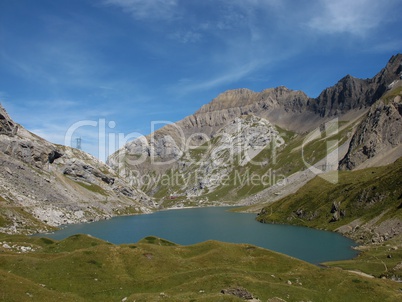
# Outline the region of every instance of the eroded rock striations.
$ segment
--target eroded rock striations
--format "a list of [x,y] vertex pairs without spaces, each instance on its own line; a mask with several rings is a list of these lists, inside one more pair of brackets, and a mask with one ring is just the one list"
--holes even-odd
[[131,186],[124,180],[117,176],[112,169],[92,156],[76,149],[53,144],[31,133],[13,121],[1,105],[0,108],[0,231],[9,233],[43,231],[52,226],[57,226],[61,224],[98,220],[125,213],[141,213],[150,211],[151,201],[143,192]]
[[351,170],[359,167],[364,168],[370,162],[372,167],[377,163],[381,165],[392,162],[402,155],[402,150],[401,146],[402,142],[402,81],[395,81],[393,88],[371,107],[368,113],[358,127],[353,136],[350,144],[348,152],[344,158],[340,162],[340,169],[347,169]]

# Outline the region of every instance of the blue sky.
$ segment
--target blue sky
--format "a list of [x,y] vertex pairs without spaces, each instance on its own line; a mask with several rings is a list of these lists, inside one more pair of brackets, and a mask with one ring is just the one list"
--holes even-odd
[[[376,1],[368,0],[293,0],[112,0],[0,0],[0,101],[15,121],[37,134],[55,143],[65,143],[66,132],[77,126],[71,137],[82,137],[82,149],[104,160],[106,154],[118,146],[111,135],[120,133],[127,138],[150,133],[152,121],[177,121],[191,114],[225,90],[237,88],[247,88],[257,91],[282,85],[294,90],[302,90],[313,98],[347,74],[363,78],[372,77],[383,67],[392,55],[402,51],[401,0]],[[99,132],[101,143],[105,138],[110,150],[98,151]],[[106,138],[102,129],[105,122]]]

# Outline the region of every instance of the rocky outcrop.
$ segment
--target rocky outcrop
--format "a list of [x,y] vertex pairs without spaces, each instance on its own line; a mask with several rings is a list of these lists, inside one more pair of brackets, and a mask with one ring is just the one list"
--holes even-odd
[[[237,118],[217,132],[214,137],[214,142],[204,149],[200,158],[192,156],[186,157],[178,162],[180,173],[184,179],[194,179],[194,182],[186,182],[181,188],[181,192],[185,192],[185,196],[199,196],[208,192],[212,192],[216,189],[223,185],[228,185],[227,181],[231,173],[238,167],[243,167],[250,163],[254,165],[266,165],[272,160],[271,156],[267,155],[262,162],[254,162],[253,159],[261,152],[268,147],[271,149],[280,148],[285,142],[273,125],[264,119],[253,116],[242,116],[241,118]],[[234,181],[242,177],[237,174]]]
[[326,89],[320,94],[318,98],[312,101],[310,108],[322,117],[331,116],[338,116],[350,110],[357,109],[361,109],[370,105],[373,100],[373,96],[370,92],[370,85],[369,81],[355,78],[349,75],[343,78],[334,86]]
[[179,122],[178,125],[184,128],[187,133],[189,128],[205,134],[211,135],[225,125],[237,117],[244,115],[253,115],[271,120],[277,120],[280,125],[282,120],[285,127],[285,122],[291,116],[297,114],[303,114],[309,101],[309,97],[301,91],[294,91],[282,86],[280,87],[265,90],[259,93],[246,89],[239,89],[227,91],[223,93],[192,115]]
[[8,115],[4,108],[3,108],[0,103],[0,135],[4,135],[11,136],[15,135],[17,131],[17,126],[11,119]]
[[401,91],[402,83],[396,83],[394,88],[380,100],[374,104],[368,113],[358,127],[353,136],[347,153],[344,158],[340,161],[339,169],[354,169],[358,167],[366,161],[385,156],[391,151],[400,147],[402,143],[402,103],[401,101],[402,95]]
[[9,116],[3,107],[0,106],[0,152],[11,157],[19,160],[25,163],[36,167],[42,169],[48,164],[52,164],[55,160],[63,155],[56,146],[32,134],[14,122]]
[[221,293],[225,295],[232,295],[245,300],[254,300],[254,298],[252,294],[245,289],[240,287],[236,287],[238,288],[230,288],[221,290]]
[[92,156],[76,149],[53,144],[31,133],[13,121],[1,106],[0,108],[0,166],[0,223],[0,232],[14,233],[42,231],[61,224],[82,222],[102,219],[121,214],[149,212],[152,205],[151,199],[138,189],[133,187],[124,180],[118,177],[112,169]]
[[69,161],[63,171],[63,174],[71,176],[75,178],[79,178],[91,183],[95,182],[95,178],[97,178],[109,185],[113,185],[115,180],[113,177],[108,176],[100,171],[100,170],[89,165],[80,160],[74,159]]

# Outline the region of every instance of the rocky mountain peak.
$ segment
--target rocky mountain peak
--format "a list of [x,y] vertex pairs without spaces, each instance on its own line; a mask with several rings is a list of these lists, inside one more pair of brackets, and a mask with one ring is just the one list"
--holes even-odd
[[376,76],[371,79],[359,79],[349,75],[345,76],[333,86],[326,89],[315,99],[311,103],[310,110],[311,110],[323,117],[339,116],[350,110],[357,110],[367,108],[376,102],[386,91],[388,86],[394,81],[400,78],[402,57],[402,53],[397,55],[392,56],[385,68],[382,69]]
[[280,87],[266,89],[261,92],[255,92],[251,90],[243,88],[241,89],[229,90],[220,94],[208,104],[204,105],[200,110],[195,113],[195,115],[222,110],[228,110],[236,108],[244,108],[261,105],[263,110],[276,105],[284,105],[292,103],[295,99],[302,100],[307,104],[308,97],[304,92],[292,90],[284,86],[278,86]]
[[229,90],[224,92],[219,95],[208,104],[201,107],[202,108],[195,113],[203,113],[221,110],[233,108],[242,106],[250,102],[254,98],[257,93],[251,90],[244,88],[239,89]]
[[382,96],[387,90],[390,84],[396,80],[401,79],[402,75],[402,54],[398,54],[391,57],[391,58],[387,64],[371,81],[372,85],[377,88],[374,92],[374,101],[370,104],[372,104]]

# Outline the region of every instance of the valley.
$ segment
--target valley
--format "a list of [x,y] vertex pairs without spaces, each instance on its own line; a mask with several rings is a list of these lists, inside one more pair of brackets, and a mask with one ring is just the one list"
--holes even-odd
[[[282,86],[257,92],[246,89],[237,89],[224,92],[190,116],[130,142],[109,156],[107,164],[78,149],[51,143],[29,131],[12,119],[0,105],[0,283],[0,299],[7,301],[50,300],[73,301],[243,301],[245,296],[254,301],[344,301],[399,301],[402,296],[402,174],[402,54],[393,56],[384,68],[371,79],[358,79],[348,75],[333,86],[326,89],[316,98]],[[137,242],[117,245],[88,236],[77,234],[62,240],[26,236],[36,233],[50,232],[65,224],[87,223],[126,215],[147,214],[162,210],[208,206],[243,206],[236,211],[252,212],[260,223],[289,224],[337,232],[358,242],[360,254],[354,259],[323,263],[321,267],[249,244],[232,244],[212,240],[185,246],[149,234]]]

